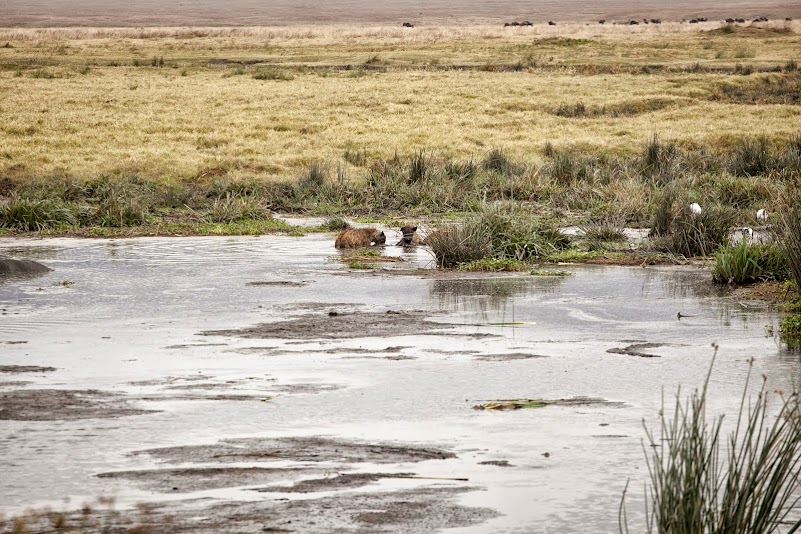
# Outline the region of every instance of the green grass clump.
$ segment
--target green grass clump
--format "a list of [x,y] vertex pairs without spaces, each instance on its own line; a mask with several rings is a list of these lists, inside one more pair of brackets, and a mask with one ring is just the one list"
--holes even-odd
[[790,347],[795,348],[801,348],[801,314],[792,314],[781,319],[779,323],[779,330],[781,339]]
[[0,202],[0,227],[24,231],[38,231],[68,226],[73,226],[78,224],[80,220],[79,210],[74,206],[57,199],[37,199],[25,198],[13,195],[4,202]]
[[796,187],[788,189],[781,203],[780,219],[777,227],[778,241],[786,259],[789,273],[797,288],[801,286],[801,191]]
[[[701,391],[696,390],[684,400],[677,394],[671,418],[669,409],[663,405],[658,433],[645,428],[647,440],[644,446],[650,479],[650,487],[646,492],[646,532],[663,534],[732,533],[760,534],[778,532],[794,532],[801,528],[799,509],[801,482],[801,408],[797,394],[770,394],[765,376],[756,400],[748,398],[750,372],[745,384],[736,424],[727,436],[722,433],[723,414],[709,422],[706,413],[711,367]],[[624,494],[620,510],[620,532],[629,533]],[[769,400],[778,400],[778,409],[768,405]]]
[[734,247],[720,248],[715,255],[715,263],[712,269],[713,279],[716,283],[735,284],[747,284],[769,280],[784,280],[788,277],[786,259],[780,248],[774,244],[749,243],[745,238],[741,243]]
[[290,81],[294,79],[294,76],[283,71],[277,70],[257,70],[252,74],[252,78],[256,80],[265,80],[286,81]]
[[625,227],[625,220],[618,217],[604,217],[593,221],[580,227],[584,234],[584,238],[589,241],[612,242],[623,242],[626,240]]
[[461,226],[456,226],[437,231],[428,236],[427,242],[431,247],[439,266],[450,267],[489,259],[494,260],[512,259],[520,262],[552,253],[569,247],[570,239],[553,226],[540,221],[514,204],[502,203],[482,203],[477,210],[469,215]]
[[530,269],[530,265],[520,260],[512,258],[483,258],[481,259],[466,263],[461,263],[457,265],[458,270],[469,271],[499,272],[508,271],[522,271]]
[[353,261],[348,263],[348,267],[351,269],[363,270],[374,269],[377,267],[374,263],[369,263],[357,261]]

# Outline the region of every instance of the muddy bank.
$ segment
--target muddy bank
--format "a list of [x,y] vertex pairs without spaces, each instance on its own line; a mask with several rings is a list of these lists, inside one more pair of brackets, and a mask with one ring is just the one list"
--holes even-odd
[[446,459],[456,457],[453,453],[433,448],[350,441],[320,437],[286,437],[284,438],[256,438],[224,440],[215,444],[152,449],[138,452],[166,461],[177,463],[205,463],[210,462],[225,463],[257,461],[290,460],[300,462],[383,463],[418,462],[428,460]]
[[205,331],[201,335],[234,336],[249,338],[299,339],[307,340],[320,339],[346,339],[372,337],[414,335],[455,335],[444,330],[465,326],[460,324],[429,321],[430,313],[419,311],[391,311],[371,313],[367,312],[342,312],[331,310],[326,313],[286,320],[273,323],[266,323],[244,329]]
[[155,411],[135,408],[122,396],[96,390],[71,390],[42,389],[38,390],[14,390],[0,393],[0,420],[41,421],[57,421],[102,418],[113,418],[150,413]]

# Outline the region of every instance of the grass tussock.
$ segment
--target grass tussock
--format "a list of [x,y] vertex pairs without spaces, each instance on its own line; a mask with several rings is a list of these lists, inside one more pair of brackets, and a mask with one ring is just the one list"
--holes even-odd
[[795,282],[796,287],[801,287],[801,191],[796,187],[789,188],[781,201],[779,219],[777,226],[777,236],[780,247],[784,254],[791,279]]
[[670,187],[664,191],[658,202],[650,233],[654,238],[656,250],[686,257],[695,257],[711,255],[720,245],[727,243],[736,219],[736,212],[729,206],[710,204],[703,205],[701,213],[694,212],[691,198],[685,195],[678,196]]
[[515,260],[520,262],[543,256],[569,247],[570,239],[553,226],[537,219],[514,205],[507,203],[487,203],[480,206],[478,210],[470,214],[461,225],[447,228],[434,232],[427,237],[426,241],[431,247],[438,265],[444,267],[451,267],[489,260]]
[[[750,372],[744,386],[742,401],[732,430],[727,434],[723,434],[723,415],[710,419],[706,416],[710,376],[708,375],[701,390],[696,390],[684,400],[678,392],[672,411],[664,406],[660,413],[659,429],[655,432],[646,427],[646,442],[644,446],[651,483],[646,493],[646,532],[663,534],[720,533],[735,532],[759,534],[778,532],[793,532],[801,528],[800,498],[801,482],[801,410],[797,393],[777,394],[768,390],[765,377],[755,399],[749,397]],[[620,516],[621,532],[628,533],[624,493]]]
[[786,280],[788,276],[786,258],[779,246],[772,243],[753,243],[745,239],[735,247],[727,247],[719,249],[715,254],[715,262],[712,268],[713,280],[718,283],[742,285],[771,280]]
[[[786,72],[779,74],[767,75],[755,80],[750,80],[739,83],[726,83],[719,86],[715,98],[722,101],[740,104],[750,104],[755,105],[760,104],[801,105],[801,73],[791,61],[785,66]],[[741,71],[737,74],[746,74],[744,70],[749,67],[738,65]],[[747,74],[751,74],[750,69]]]

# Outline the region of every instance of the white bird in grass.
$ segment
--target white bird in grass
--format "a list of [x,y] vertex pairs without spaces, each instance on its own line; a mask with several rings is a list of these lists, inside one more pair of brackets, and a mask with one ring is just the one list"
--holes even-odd
[[767,211],[763,208],[764,209],[759,209],[756,214],[756,219],[762,221],[766,221],[768,217],[768,215]]
[[702,213],[702,209],[700,205],[698,203],[694,202],[690,204],[689,208],[692,215],[699,215]]

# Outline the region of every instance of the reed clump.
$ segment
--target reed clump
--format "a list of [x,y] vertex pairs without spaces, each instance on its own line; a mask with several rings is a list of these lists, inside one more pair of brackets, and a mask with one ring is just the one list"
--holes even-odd
[[[775,393],[770,391],[765,376],[755,399],[749,396],[750,372],[745,382],[741,403],[732,430],[724,434],[724,415],[708,419],[707,404],[712,366],[702,387],[683,399],[679,389],[672,411],[664,404],[659,416],[659,428],[654,431],[645,426],[646,439],[643,445],[649,472],[649,483],[646,492],[646,532],[663,534],[734,533],[760,534],[797,531],[801,526],[801,408],[797,392]],[[620,533],[629,533],[624,494],[620,511]]]

